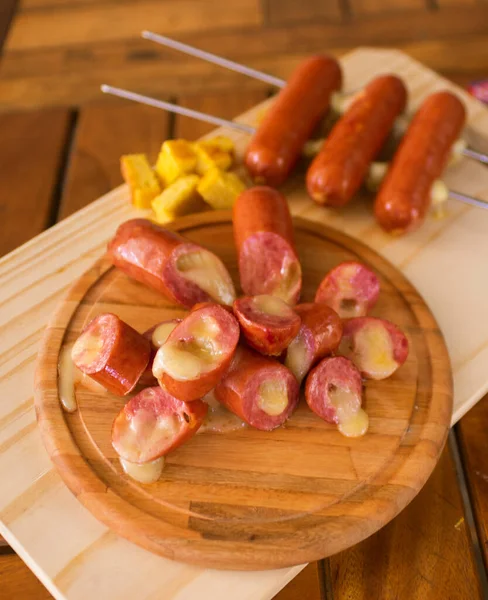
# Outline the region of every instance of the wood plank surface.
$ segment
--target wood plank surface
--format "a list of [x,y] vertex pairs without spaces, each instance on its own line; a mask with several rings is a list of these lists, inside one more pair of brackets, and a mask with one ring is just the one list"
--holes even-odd
[[[467,10],[464,6],[446,7],[436,11],[416,10],[360,16],[338,23],[327,22],[319,17],[311,21],[264,27],[259,24],[227,28],[215,23],[215,29],[170,34],[193,45],[240,61],[282,77],[287,77],[300,60],[310,53],[324,51],[339,54],[356,45],[373,45],[396,46],[435,69],[464,83],[485,75],[488,62],[488,46],[485,42],[488,28],[488,12],[484,3],[479,3]],[[257,84],[252,80],[158,46],[138,37],[138,32],[132,36],[104,42],[91,39],[73,46],[39,47],[16,51],[6,51],[0,69],[0,110],[54,104],[78,104],[100,99],[99,85],[104,81],[153,95],[192,93],[236,87],[256,88]],[[89,8],[103,14],[106,6],[114,8],[114,3]]]
[[481,551],[482,551],[486,568],[488,564],[488,455],[486,449],[486,425],[488,421],[488,396],[486,396],[470,411],[461,420],[457,428],[465,471],[467,478],[479,535]]
[[326,599],[323,594],[324,588],[324,584],[323,577],[324,577],[322,561],[315,563],[311,563],[304,569],[286,586],[275,596],[274,600],[333,600],[331,599]]
[[169,134],[169,115],[164,111],[131,103],[112,101],[87,104],[80,110],[70,155],[67,173],[57,220],[63,219],[122,183],[119,163],[121,154],[145,152],[154,164],[161,145]]
[[383,15],[389,14],[395,12],[416,11],[424,13],[429,6],[429,0],[351,0],[349,2],[351,13],[356,17],[366,15],[382,14]]
[[1,56],[3,45],[9,29],[11,21],[16,10],[18,2],[18,0],[3,0],[0,4],[0,56]]
[[264,11],[266,23],[273,26],[276,25],[291,24],[295,26],[300,23],[305,22],[311,22],[319,20],[334,21],[339,21],[346,17],[347,13],[341,0],[302,0],[298,2],[295,0],[264,0]]
[[68,109],[47,109],[38,111],[0,115],[0,130],[1,134],[0,159],[2,178],[0,189],[0,214],[2,221],[2,235],[0,239],[0,256],[12,250],[41,232],[52,223],[51,211],[62,165],[66,146],[69,142],[71,113]]
[[27,13],[20,12],[16,17],[10,31],[6,46],[10,50],[23,50],[62,46],[74,46],[85,43],[110,42],[126,38],[139,37],[141,30],[151,28],[161,33],[166,33],[176,37],[186,32],[224,28],[258,25],[262,24],[262,15],[259,0],[234,0],[228,3],[223,3],[219,0],[165,0],[163,6],[159,0],[141,0],[135,5],[129,2],[118,3],[77,4],[63,5]]
[[21,559],[14,553],[0,556],[0,597],[4,600],[48,600],[52,598],[51,595]]
[[329,559],[334,600],[387,600],[395,598],[399,600],[474,600],[481,597],[478,579],[471,553],[469,535],[464,519],[464,514],[453,462],[448,448],[446,447],[439,463],[425,487],[406,509],[393,521],[376,534],[356,546]]

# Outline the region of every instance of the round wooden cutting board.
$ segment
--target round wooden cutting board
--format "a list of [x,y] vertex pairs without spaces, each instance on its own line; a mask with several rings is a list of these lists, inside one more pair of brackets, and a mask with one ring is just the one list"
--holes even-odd
[[[407,332],[411,351],[407,362],[389,380],[365,383],[364,404],[370,418],[370,429],[363,438],[349,439],[313,414],[303,401],[285,426],[269,433],[247,428],[225,433],[203,432],[169,455],[160,480],[156,484],[142,485],[124,475],[111,442],[111,424],[126,400],[80,383],[76,385],[77,412],[68,414],[61,408],[58,390],[58,361],[61,348],[73,342],[90,319],[101,312],[113,312],[142,332],[156,323],[185,313],[161,296],[126,277],[102,259],[74,285],[46,331],[38,361],[36,377],[36,405],[39,424],[46,447],[63,480],[84,505],[115,532],[141,546],[168,558],[223,569],[268,569],[298,564],[326,557],[361,541],[391,520],[417,494],[435,466],[447,435],[452,409],[451,369],[443,338],[430,311],[414,288],[395,268],[366,246],[332,229],[295,218],[296,240],[304,275],[302,301],[311,301],[324,274],[339,262],[357,258],[375,270],[381,281],[381,297],[372,314],[391,320]],[[170,227],[220,255],[238,285],[237,265],[230,212],[210,212],[181,219]]]

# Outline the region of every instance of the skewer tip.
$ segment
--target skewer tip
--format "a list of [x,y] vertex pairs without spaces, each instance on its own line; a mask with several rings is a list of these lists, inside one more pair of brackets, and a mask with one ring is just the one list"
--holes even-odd
[[148,39],[150,36],[151,32],[147,30],[142,30],[141,33],[141,37],[145,39]]
[[104,93],[109,93],[111,87],[106,84],[102,84],[100,87],[101,91]]

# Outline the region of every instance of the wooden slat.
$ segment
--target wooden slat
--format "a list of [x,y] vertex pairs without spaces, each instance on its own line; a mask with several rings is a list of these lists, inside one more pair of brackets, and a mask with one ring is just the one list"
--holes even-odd
[[[349,24],[325,24],[313,23],[262,29],[255,27],[178,36],[186,42],[286,78],[302,58],[313,52],[324,51],[342,53],[345,49],[359,45],[402,46],[413,56],[448,75],[454,74],[464,82],[486,74],[488,59],[488,46],[485,42],[488,28],[488,12],[482,4],[467,11],[463,6],[431,12],[409,12],[358,19]],[[165,49],[144,40],[135,39],[103,44],[88,43],[72,48],[49,49],[19,52],[7,52],[0,68],[0,109],[6,110],[12,107],[84,102],[100,98],[99,85],[105,81],[154,95],[180,94],[234,87],[256,88],[257,84],[252,80]],[[416,42],[412,41],[411,31],[417,31]]]
[[78,121],[58,217],[61,220],[122,183],[122,178],[120,174],[119,159],[122,154],[143,152],[147,153],[151,161],[155,162],[160,146],[168,134],[169,119],[168,114],[163,111],[126,102],[111,101],[87,105],[81,110]]
[[267,22],[271,25],[275,25],[290,24],[295,25],[301,22],[315,22],[319,19],[338,21],[346,16],[342,9],[340,0],[303,0],[299,1],[293,0],[267,0],[265,7],[265,14]]
[[0,580],[1,584],[0,593],[0,598],[7,600],[48,600],[52,598],[50,594],[18,556],[13,553],[8,555],[0,555]]
[[275,596],[274,600],[325,600],[322,596],[323,583],[321,583],[322,572],[318,563],[311,563],[303,570],[284,588]]
[[18,0],[3,0],[0,3],[0,54],[2,49],[2,48],[9,29],[10,23],[16,9]]
[[[84,6],[90,4],[101,4],[102,0],[23,0],[18,0],[19,4],[18,10],[24,12],[39,9],[50,9],[55,7],[70,6]],[[103,0],[106,3],[118,0]],[[138,1],[136,0],[129,0],[134,4]]]
[[331,571],[334,591],[334,600],[406,599],[411,600],[444,600],[449,597],[458,600],[474,600],[481,597],[477,576],[471,555],[469,537],[463,517],[463,510],[453,462],[447,447],[433,474],[421,492],[398,517],[372,537],[344,552],[330,558]]
[[[260,89],[239,91],[235,89],[229,92],[183,95],[178,98],[178,103],[183,106],[225,118],[231,119],[252,107],[265,99],[267,95],[267,91],[265,87],[261,87]],[[178,137],[192,140],[202,136],[214,129],[213,126],[190,118],[177,115],[175,116],[174,133],[174,137]]]
[[424,13],[427,9],[427,0],[350,0],[351,11],[354,16],[358,16],[380,14],[395,12],[400,12],[412,10],[421,11]]
[[488,565],[488,455],[486,449],[486,425],[488,421],[488,395],[465,415],[457,427],[465,471],[467,477],[480,539],[481,549],[484,555],[485,565]]
[[2,234],[0,238],[0,255],[7,253],[39,233],[50,224],[51,209],[59,172],[62,165],[65,146],[68,142],[70,129],[70,111],[66,109],[51,109],[32,112],[0,115],[1,142],[0,147],[1,182],[0,187],[0,207],[2,223]]
[[138,37],[141,30],[150,27],[155,30],[177,37],[181,33],[198,30],[210,30],[238,26],[258,25],[263,21],[259,0],[234,0],[230,2],[222,2],[218,0],[166,0],[163,5],[159,0],[142,0],[136,4],[132,3],[108,3],[63,6],[30,13],[19,13],[15,19],[6,45],[10,50],[33,49],[44,47],[73,46],[84,43],[120,40],[129,37]]

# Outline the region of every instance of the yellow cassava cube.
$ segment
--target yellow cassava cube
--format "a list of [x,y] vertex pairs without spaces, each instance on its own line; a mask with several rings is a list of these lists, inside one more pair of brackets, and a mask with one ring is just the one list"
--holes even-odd
[[246,187],[240,178],[234,173],[228,173],[216,168],[212,168],[205,173],[197,187],[197,190],[204,200],[215,209],[227,209],[232,207],[237,197]]
[[129,186],[131,193],[132,203],[135,207],[145,209],[151,207],[152,200],[162,191],[158,180],[145,154],[132,154],[130,155],[123,155],[120,160],[121,172],[125,181]]
[[189,174],[181,177],[170,185],[159,195],[153,200],[152,205],[155,215],[155,220],[160,223],[165,223],[172,220],[176,217],[200,211],[205,208],[205,204],[199,196],[196,190],[200,179],[196,174]]
[[196,172],[200,175],[204,175],[209,169],[216,167],[224,171],[230,168],[232,164],[233,158],[230,153],[222,150],[216,146],[208,145],[202,142],[198,142],[193,145],[197,156]]
[[191,143],[185,140],[167,140],[162,145],[156,164],[156,171],[160,177],[164,185],[168,186],[182,176],[194,172],[197,161],[197,156]]

